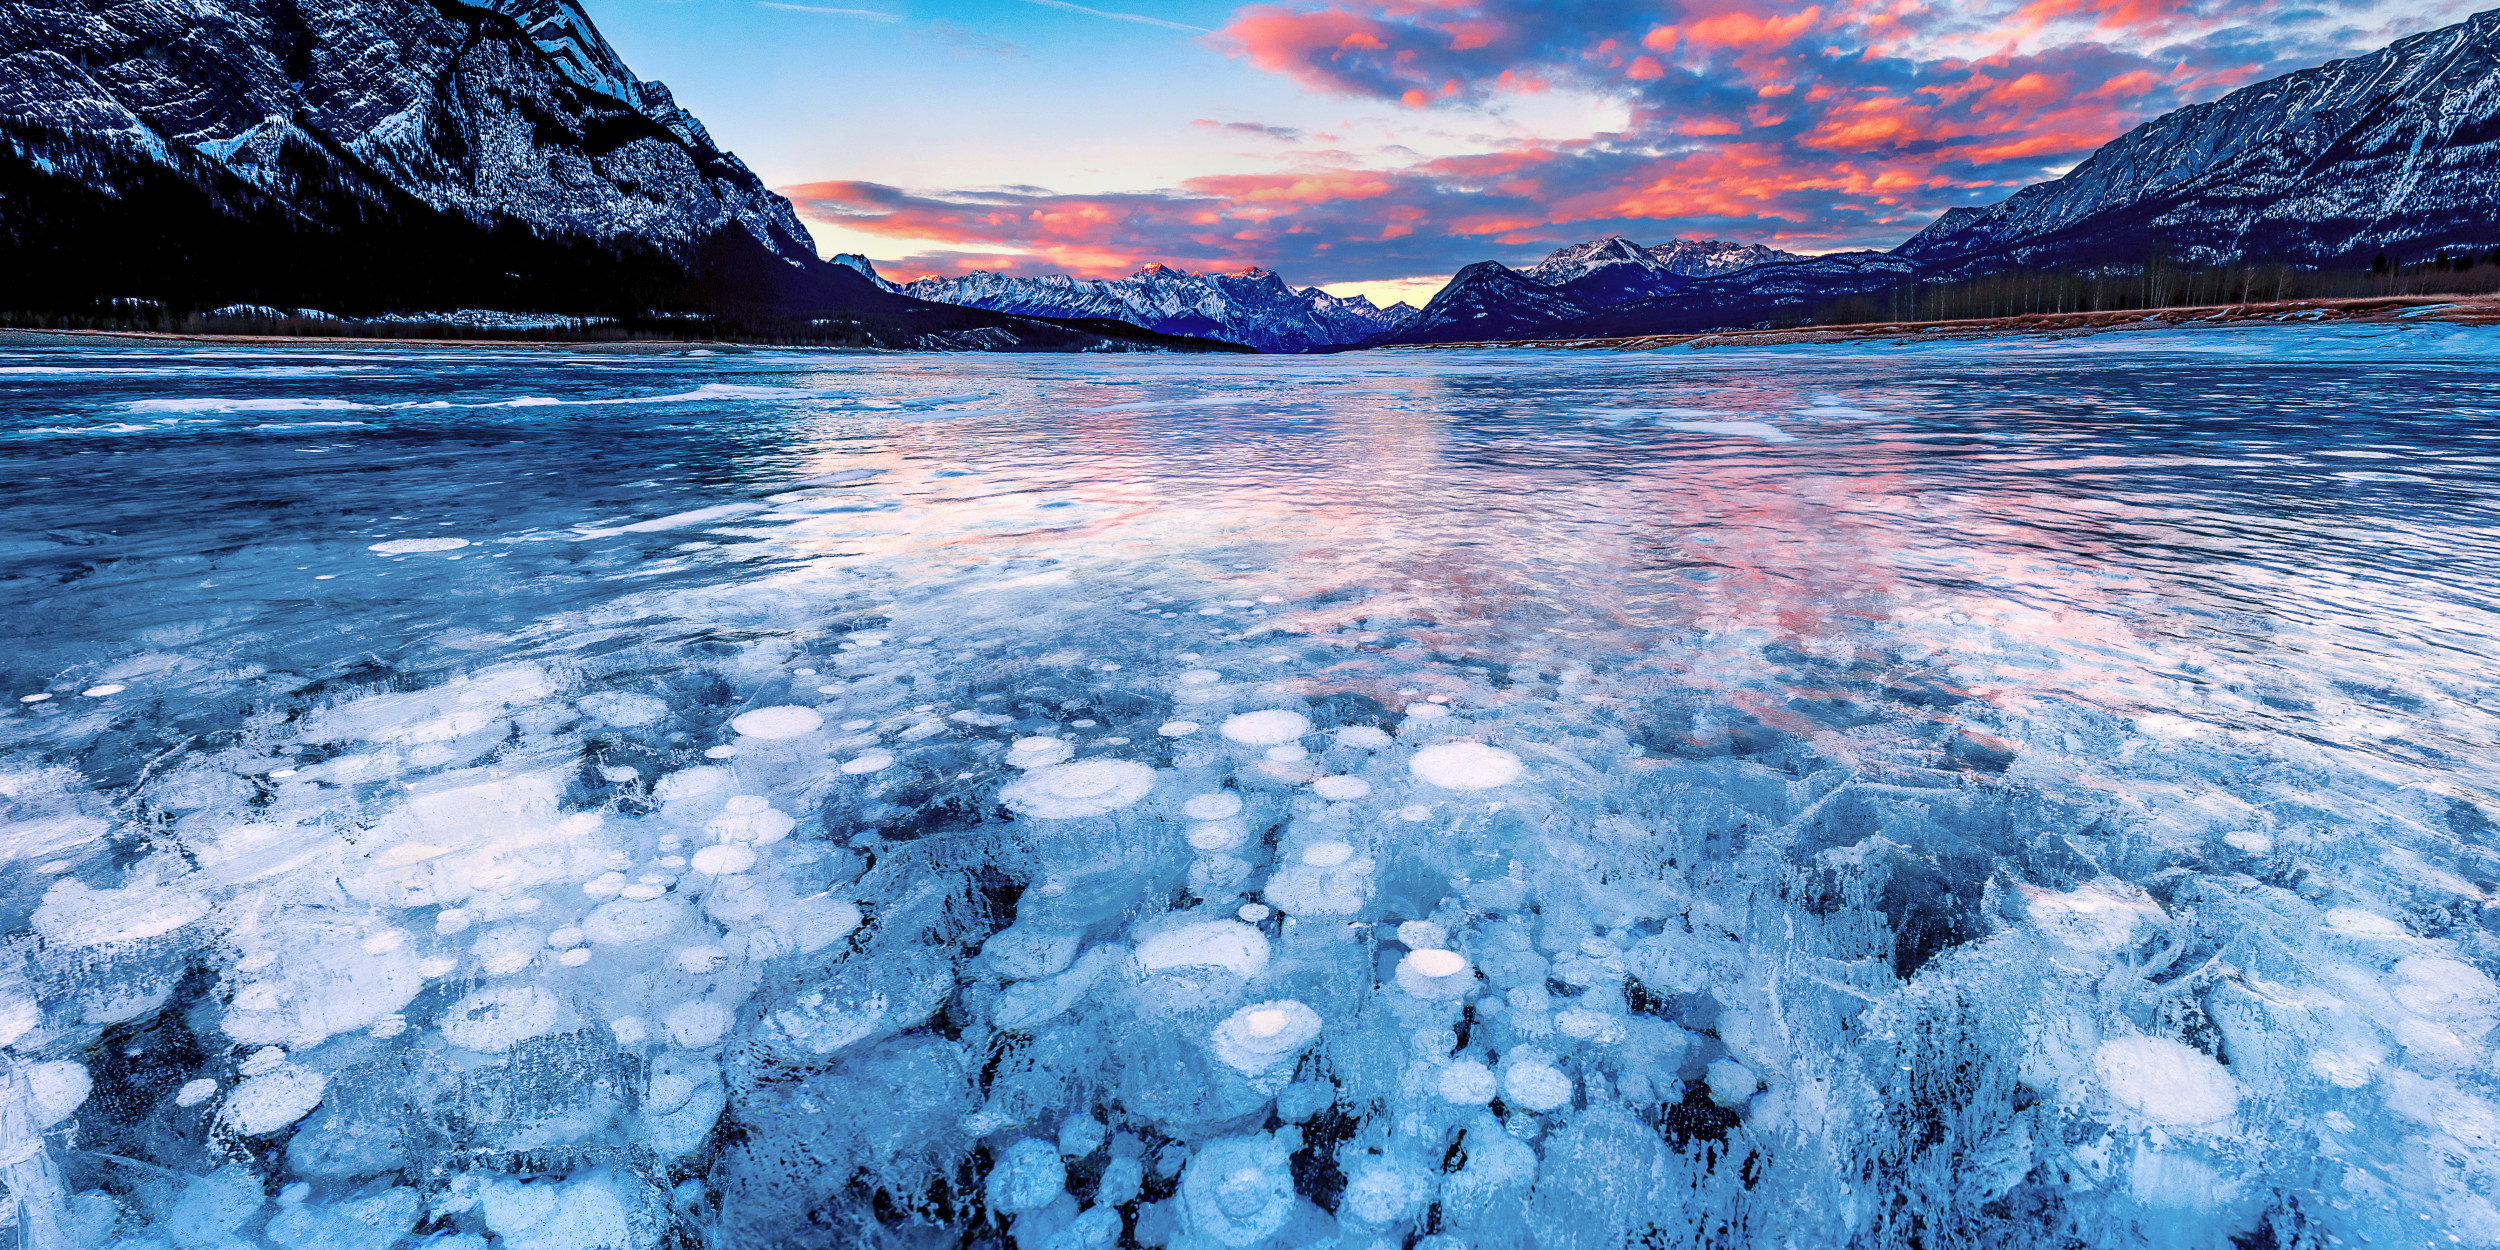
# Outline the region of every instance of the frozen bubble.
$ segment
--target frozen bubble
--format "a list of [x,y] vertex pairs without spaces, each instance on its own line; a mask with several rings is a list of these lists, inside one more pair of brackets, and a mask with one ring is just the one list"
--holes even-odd
[[1377,750],[1389,746],[1393,740],[1389,732],[1374,726],[1358,726],[1341,727],[1336,733],[1336,740],[1344,746],[1364,750]]
[[1592,1010],[1572,1009],[1558,1012],[1553,1019],[1556,1030],[1565,1035],[1580,1040],[1601,1044],[1611,1044],[1622,1041],[1627,1034],[1622,1021],[1610,1013]]
[[1573,1099],[1574,1086],[1570,1077],[1551,1064],[1538,1057],[1519,1058],[1514,1050],[1512,1060],[1502,1077],[1502,1092],[1505,1103],[1535,1112],[1549,1112],[1569,1106]]
[[999,1157],[987,1178],[986,1193],[990,1210],[1011,1214],[1033,1211],[1050,1204],[1060,1195],[1066,1180],[1066,1168],[1054,1143],[1026,1137],[1009,1146]]
[[783,705],[752,710],[731,718],[731,727],[741,735],[768,740],[791,739],[815,732],[823,725],[823,716],[814,709],[795,705]]
[[582,712],[613,726],[632,728],[649,726],[663,720],[669,713],[669,706],[664,700],[650,695],[618,691],[589,694],[576,702]]
[[1475,981],[1471,973],[1469,961],[1460,953],[1438,948],[1412,950],[1399,961],[1394,976],[1397,985],[1410,994],[1427,999],[1453,999],[1462,997],[1472,989]]
[[614,783],[625,783],[638,780],[640,776],[638,769],[628,765],[605,765],[598,770],[604,780]]
[[1096,815],[1135,803],[1153,789],[1154,769],[1136,762],[1098,759],[1039,768],[1001,788],[999,799],[1018,813],[1041,818],[1070,818]]
[[1260,1075],[1291,1063],[1321,1032],[1321,1018],[1307,1005],[1295,1000],[1275,1000],[1242,1007],[1217,1025],[1211,1036],[1212,1050],[1220,1062],[1246,1075]]
[[1742,1108],[1751,1100],[1759,1083],[1758,1075],[1749,1067],[1731,1058],[1722,1058],[1709,1063],[1705,1073],[1710,1098],[1723,1107]]
[[883,750],[870,750],[844,762],[839,768],[843,773],[855,775],[881,771],[894,765],[896,758],[891,752]]
[[1429,921],[1406,921],[1397,927],[1397,939],[1412,950],[1442,949],[1447,946],[1448,936],[1446,929],[1442,925]]
[[1158,727],[1158,733],[1165,737],[1180,737],[1197,733],[1201,727],[1198,723],[1184,720],[1173,720],[1165,723]]
[[478,990],[461,999],[445,1012],[438,1026],[446,1039],[460,1048],[486,1053],[500,1053],[521,1042],[553,1031],[561,1006],[554,996],[534,985],[504,985]]
[[286,1052],[282,1047],[266,1046],[258,1049],[238,1063],[237,1069],[240,1074],[248,1077],[275,1070],[286,1061]]
[[578,967],[586,965],[593,957],[592,951],[586,947],[578,947],[563,951],[557,956],[559,964],[566,967]]
[[584,894],[596,898],[609,898],[617,896],[627,884],[627,879],[620,872],[608,872],[583,884],[581,888]]
[[234,1089],[220,1109],[219,1121],[242,1136],[257,1136],[273,1133],[297,1122],[319,1105],[326,1090],[327,1078],[319,1072],[289,1064],[266,1073],[248,1078]]
[[127,687],[120,684],[104,684],[85,689],[80,693],[86,697],[104,697],[123,692]]
[[647,879],[624,887],[619,893],[623,899],[635,901],[649,901],[661,898],[666,893],[667,877],[656,880]]
[[744,795],[731,798],[723,813],[708,820],[704,826],[704,833],[719,841],[757,845],[771,845],[784,839],[797,826],[795,817],[772,808],[760,796]]
[[842,723],[841,728],[846,731],[858,731],[870,728],[875,722],[865,719],[853,719]]
[[1280,1233],[1294,1214],[1295,1198],[1289,1146],[1270,1137],[1262,1135],[1213,1142],[1190,1159],[1183,1173],[1179,1197],[1180,1209],[1197,1244],[1228,1247],[1255,1247]]
[[523,970],[534,961],[544,939],[537,931],[513,927],[503,927],[487,931],[472,945],[472,954],[478,961],[481,971],[490,976],[504,976]]
[[610,1030],[620,1044],[630,1046],[639,1044],[648,1038],[648,1024],[641,1017],[628,1015],[616,1018],[609,1023]]
[[1371,786],[1366,780],[1348,775],[1333,775],[1320,778],[1312,784],[1312,791],[1323,799],[1334,801],[1350,801],[1364,798],[1370,794]]
[[[683,918],[683,909],[673,901],[658,897],[636,898],[629,893],[626,897],[598,906],[584,919],[580,926],[590,942],[605,945],[630,944],[655,940],[672,932]],[[655,887],[631,886],[628,891]]]
[[714,766],[696,766],[677,771],[661,779],[654,788],[653,796],[664,803],[708,794],[731,782],[731,775],[727,769]]
[[1295,743],[1289,743],[1268,748],[1264,754],[1266,759],[1280,763],[1297,763],[1307,758],[1308,754],[1306,749]]
[[1185,839],[1193,850],[1204,853],[1220,853],[1237,848],[1248,840],[1250,832],[1246,824],[1238,820],[1222,820],[1195,824],[1185,833]]
[[1271,908],[1259,903],[1246,903],[1237,909],[1237,915],[1244,921],[1254,924],[1265,920],[1274,913]]
[[467,539],[439,537],[429,538],[392,540],[369,545],[369,550],[386,555],[400,555],[430,553],[457,550],[470,545]]
[[195,1106],[213,1096],[219,1087],[215,1080],[202,1078],[192,1080],[181,1086],[174,1096],[174,1101],[177,1106],[185,1108]]
[[1340,1197],[1340,1209],[1362,1225],[1377,1227],[1400,1221],[1421,1211],[1432,1196],[1433,1176],[1409,1160],[1371,1155],[1353,1164]]
[[586,940],[584,932],[576,927],[567,926],[556,930],[548,935],[547,942],[550,948],[561,950],[568,949],[580,945]]
[[1410,771],[1419,779],[1444,789],[1475,790],[1504,786],[1520,780],[1524,767],[1517,756],[1508,751],[1479,742],[1463,741],[1437,744],[1420,749],[1410,761]]
[[1433,703],[1418,703],[1407,706],[1404,715],[1408,721],[1427,721],[1445,717],[1451,713],[1447,707]]
[[2120,1036],[2104,1042],[2093,1052],[2093,1067],[2114,1101],[2153,1122],[2182,1127],[2218,1126],[2232,1117],[2239,1096],[2235,1081],[2221,1065],[2201,1051],[2169,1039],[2146,1036]]
[[680,970],[693,975],[702,975],[716,971],[724,965],[728,958],[728,952],[720,946],[698,945],[681,948],[674,953],[673,961]]
[[1266,747],[1290,742],[1309,732],[1310,720],[1300,713],[1282,709],[1272,709],[1235,714],[1227,718],[1220,729],[1221,735],[1228,740],[1245,745]]
[[463,908],[447,908],[438,913],[434,922],[434,928],[437,934],[446,936],[453,935],[466,931],[473,923],[473,916]]
[[1267,939],[1257,930],[1237,921],[1219,920],[1190,924],[1158,933],[1138,943],[1134,958],[1141,969],[1150,972],[1193,967],[1217,967],[1246,978],[1256,976],[1266,968],[1270,954]]
[[2388,990],[2400,1005],[2418,1015],[2452,1026],[2475,1041],[2491,1029],[2496,1013],[2500,1013],[2500,989],[2490,977],[2465,962],[2432,956],[2411,956],[2396,963]]
[[1202,821],[1222,820],[1240,814],[1244,805],[1241,795],[1235,792],[1221,791],[1193,796],[1183,804],[1183,814],[1191,819]]
[[706,758],[719,759],[731,758],[738,754],[738,749],[735,745],[723,744],[707,748],[703,753]]
[[1066,969],[1073,961],[1082,940],[1082,932],[1071,929],[1055,929],[1028,921],[1011,925],[990,937],[982,946],[982,955],[1000,975],[1016,980],[1029,980],[1054,975]]
[[48,701],[54,697],[48,693],[37,693],[21,696],[18,701],[30,704]]
[[1016,739],[1011,743],[1006,763],[1014,767],[1029,770],[1065,762],[1074,756],[1073,744],[1055,737],[1036,736]]
[[1218,671],[1210,669],[1193,669],[1181,673],[1176,680],[1177,685],[1187,686],[1211,684],[1221,680],[1221,675]]
[[703,1000],[690,1000],[671,1008],[664,1018],[663,1023],[672,1042],[681,1048],[692,1049],[707,1047],[719,1041],[734,1023],[734,1012],[719,1004]]
[[1492,1070],[1482,1063],[1470,1059],[1454,1062],[1443,1070],[1437,1083],[1438,1093],[1446,1101],[1461,1105],[1481,1105],[1490,1101],[1498,1090],[1498,1081]]
[[1076,1111],[1065,1118],[1058,1133],[1057,1146],[1063,1158],[1085,1158],[1090,1156],[1107,1141],[1108,1131],[1102,1122],[1089,1113]]
[[1315,867],[1333,867],[1344,864],[1354,855],[1354,848],[1346,842],[1330,840],[1315,843],[1309,846],[1302,852],[1301,859],[1304,864]]
[[756,852],[746,845],[724,844],[700,849],[691,856],[691,867],[695,872],[710,876],[720,876],[745,872],[753,867],[757,860]]
[[27,1064],[21,1070],[31,1102],[36,1128],[47,1128],[64,1120],[86,1102],[93,1088],[93,1080],[84,1065],[68,1060],[52,1060]]

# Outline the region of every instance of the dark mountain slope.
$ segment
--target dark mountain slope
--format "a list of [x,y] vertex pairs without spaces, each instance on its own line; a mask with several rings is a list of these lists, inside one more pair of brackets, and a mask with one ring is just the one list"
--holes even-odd
[[2156,249],[2186,264],[2284,260],[2313,265],[2366,263],[2381,249],[2417,255],[2445,247],[2486,248],[2500,242],[2500,10],[2398,41],[2381,51],[2278,77],[2147,122],[2106,145],[2062,178],[2025,188],[1997,206],[1951,211],[1895,250],[1941,278],[2008,268],[2058,268],[2140,263]]
[[656,83],[636,81],[572,0],[519,0],[493,7],[443,0],[0,0],[0,313],[69,312],[112,300],[150,300],[178,310],[248,303],[352,315],[476,306],[627,318],[684,311],[803,338],[812,326],[839,340],[899,346],[1105,347],[1158,341],[907,299],[819,258],[791,207],[727,152]]

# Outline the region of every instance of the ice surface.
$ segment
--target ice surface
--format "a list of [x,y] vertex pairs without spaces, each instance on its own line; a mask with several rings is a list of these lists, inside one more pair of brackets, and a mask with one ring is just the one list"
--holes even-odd
[[[2487,339],[2418,327],[2359,333],[1800,352],[1355,356],[1312,362],[160,351],[0,356],[9,493],[0,803],[0,1158],[22,1233],[118,1250],[1075,1247],[2223,1246],[2498,1245],[2500,722],[2490,690],[2500,400]],[[270,428],[272,411],[328,407],[364,424]]]

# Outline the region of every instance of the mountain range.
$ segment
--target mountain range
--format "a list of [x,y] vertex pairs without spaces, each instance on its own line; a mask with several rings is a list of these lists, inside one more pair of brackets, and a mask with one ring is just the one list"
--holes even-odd
[[2146,122],[2112,141],[2058,179],[2025,187],[2000,204],[1952,209],[1893,250],[1804,256],[1711,243],[1708,261],[1677,268],[1655,250],[1612,237],[1567,247],[1522,270],[1486,261],[1463,268],[1414,318],[1363,346],[1521,339],[1552,340],[1688,332],[1793,317],[1834,301],[2009,270],[2128,270],[2155,260],[2191,266],[2257,263],[2359,268],[2388,251],[2411,256],[2500,246],[2500,11],[2490,11],[2360,56],[2274,78]]
[[788,201],[768,190],[658,83],[638,80],[571,0],[0,0],[0,262],[0,312],[65,315],[106,307],[202,310],[237,304],[319,309],[351,317],[473,306],[623,318],[687,312],[777,335],[900,346],[1082,348],[1193,346],[1129,327],[1060,324],[900,297],[820,259]]
[[634,321],[693,315],[720,332],[893,347],[1312,351],[1416,343],[1655,334],[1800,318],[1822,305],[2010,270],[2121,273],[2151,262],[2359,267],[2375,256],[2500,247],[2500,10],[2369,53],[2277,77],[2140,124],[2062,175],[1989,206],[1954,208],[1894,249],[1805,256],[1756,244],[1680,239],[1648,248],[1616,236],[1570,245],[1518,270],[1490,260],[1465,267],[1420,310],[1293,287],[1268,270],[1201,274],[1153,264],[1119,280],[973,274],[894,285],[858,256],[821,260],[797,215],[656,83],[637,79],[572,0],[0,0],[0,315],[42,318],[124,309],[313,308],[355,319],[467,307]]
[[1381,310],[1364,297],[1341,298],[1316,288],[1293,288],[1274,272],[1255,267],[1235,273],[1197,273],[1153,263],[1122,279],[1081,279],[1059,274],[1022,279],[984,270],[955,277],[922,279],[897,286],[880,277],[868,258],[848,254],[834,257],[885,289],[940,303],[1039,316],[1116,318],[1165,334],[1198,336],[1232,342],[1269,352],[1298,352],[1351,345],[1395,330],[1418,311],[1403,303]]

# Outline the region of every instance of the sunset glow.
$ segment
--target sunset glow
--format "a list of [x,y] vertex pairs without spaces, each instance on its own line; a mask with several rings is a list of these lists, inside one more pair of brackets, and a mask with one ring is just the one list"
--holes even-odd
[[[984,269],[1113,277],[1154,261],[1195,269],[1275,268],[1298,282],[1335,285],[1410,282],[1487,258],[1521,263],[1555,246],[1616,232],[1647,241],[1703,235],[1809,252],[1894,245],[1950,206],[1988,203],[2065,169],[2135,123],[2283,70],[2366,49],[2467,12],[2465,2],[2378,4],[2325,18],[2269,0],[1995,0],[1978,6],[1866,0],[1765,4],[1711,0],[1537,4],[1522,0],[1293,0],[1237,6],[1141,3],[1120,23],[1007,4],[996,29],[1042,33],[1037,43],[991,54],[1003,65],[1039,73],[1119,119],[1084,148],[1082,169],[986,148],[981,126],[915,129],[909,119],[827,118],[844,142],[750,157],[795,202],[827,250],[863,250],[898,279]],[[1051,40],[1070,22],[1123,50],[1102,74]],[[849,23],[846,39],[895,41],[942,18],[904,6],[896,23]],[[1002,133],[1022,126],[1010,85],[993,94]],[[959,82],[967,64],[960,46],[943,58]],[[665,48],[638,52],[667,69]]]

